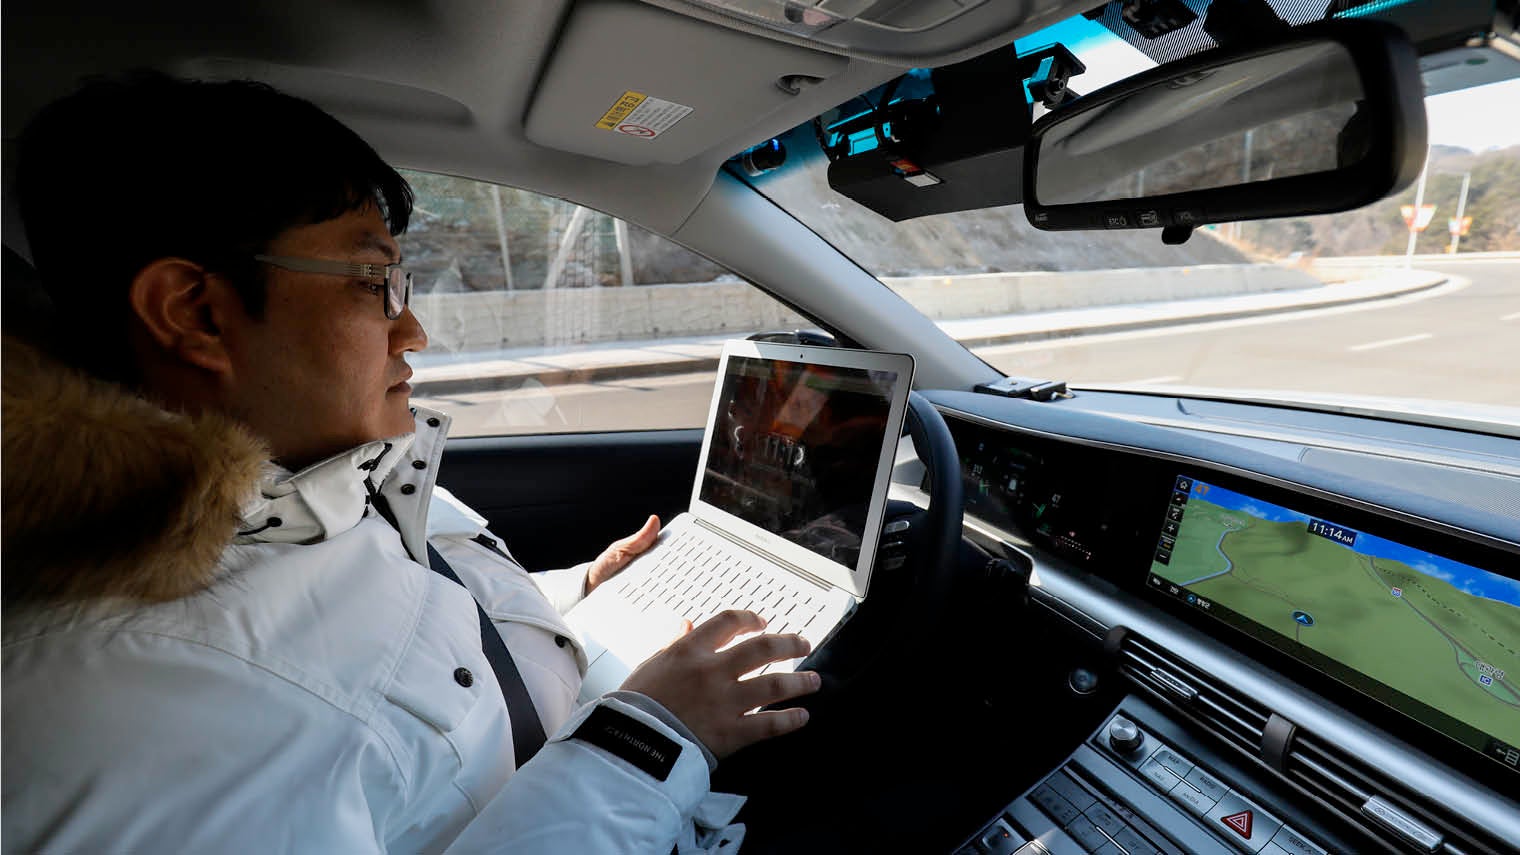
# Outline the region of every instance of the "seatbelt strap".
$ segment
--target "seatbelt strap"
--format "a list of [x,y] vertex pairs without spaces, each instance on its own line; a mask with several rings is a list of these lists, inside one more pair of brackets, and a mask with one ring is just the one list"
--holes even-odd
[[[476,599],[483,650],[497,678],[507,707],[513,739],[517,767],[521,768],[546,743],[546,736],[542,723],[518,669],[494,624]],[[427,547],[430,569],[464,588],[463,583],[438,551],[429,543]]]

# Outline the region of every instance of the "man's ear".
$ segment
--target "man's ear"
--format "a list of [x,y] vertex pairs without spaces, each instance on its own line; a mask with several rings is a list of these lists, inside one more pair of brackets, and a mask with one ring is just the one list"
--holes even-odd
[[[147,334],[164,352],[194,366],[219,374],[229,372],[232,367],[224,336],[224,326],[231,318],[229,313],[240,310],[241,303],[227,282],[187,259],[163,258],[149,264],[140,271],[131,284],[129,298],[133,312]],[[237,306],[230,305],[228,300],[239,301]]]

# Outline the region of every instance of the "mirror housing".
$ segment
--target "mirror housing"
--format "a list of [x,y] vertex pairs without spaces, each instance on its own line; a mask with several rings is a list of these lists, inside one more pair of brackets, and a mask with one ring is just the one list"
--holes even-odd
[[[1399,28],[1372,20],[1334,20],[1294,29],[1289,37],[1244,47],[1216,49],[1161,66],[1099,90],[1041,118],[1031,130],[1024,161],[1024,208],[1031,225],[1046,230],[1165,228],[1168,242],[1181,242],[1197,225],[1277,217],[1333,213],[1365,205],[1408,186],[1422,169],[1426,152],[1426,123],[1417,53]],[[1260,153],[1253,169],[1251,140],[1257,131],[1283,151],[1282,159],[1262,169]],[[1146,170],[1154,173],[1147,189]]]

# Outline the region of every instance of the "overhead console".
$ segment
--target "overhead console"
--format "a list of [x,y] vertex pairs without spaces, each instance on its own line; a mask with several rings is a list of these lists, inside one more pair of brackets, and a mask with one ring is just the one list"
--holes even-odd
[[1045,25],[1084,11],[1083,5],[1053,0],[1013,3],[990,0],[643,0],[651,4],[730,27],[779,40],[818,46],[826,50],[904,66],[932,66],[968,58],[976,53],[1012,41],[1014,30],[1028,24]]
[[970,852],[1091,852],[1291,852],[1390,851],[1464,853],[1511,851],[1520,844],[1520,807],[1509,794],[1520,792],[1520,550],[1512,543],[1210,459],[1028,429],[961,412],[946,412],[965,478],[967,525],[981,540],[1029,555],[1034,568],[1030,598],[1053,622],[1088,638],[1133,693],[1061,768],[1024,794],[967,843]]

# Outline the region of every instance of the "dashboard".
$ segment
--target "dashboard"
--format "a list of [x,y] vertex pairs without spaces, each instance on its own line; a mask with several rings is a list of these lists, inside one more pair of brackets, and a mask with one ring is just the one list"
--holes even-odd
[[1114,431],[1112,418],[1059,412],[1051,406],[961,393],[934,393],[957,445],[965,489],[966,531],[975,543],[1028,561],[1033,608],[1075,644],[1096,642],[1130,693],[1067,761],[968,841],[965,852],[1104,852],[1288,851],[1509,852],[1520,847],[1520,553],[1503,515],[1433,514],[1415,490],[1390,489],[1202,436],[1135,425]]

